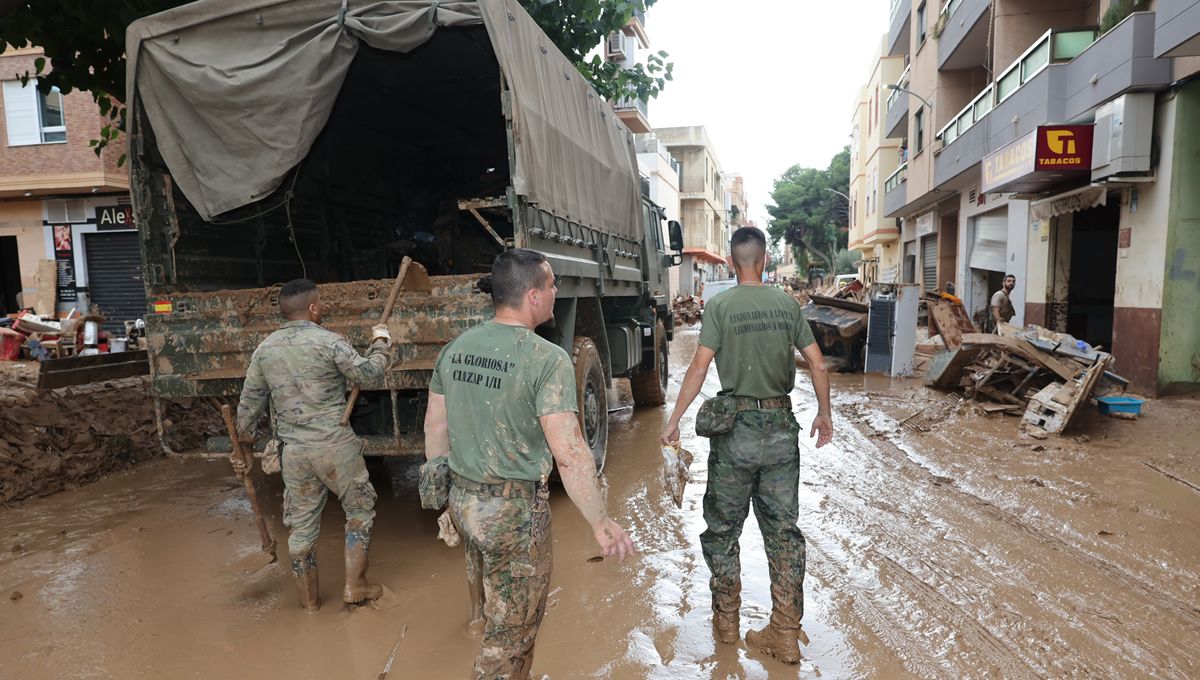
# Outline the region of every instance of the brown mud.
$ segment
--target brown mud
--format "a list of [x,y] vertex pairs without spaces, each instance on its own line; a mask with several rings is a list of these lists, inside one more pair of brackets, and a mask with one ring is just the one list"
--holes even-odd
[[[44,391],[36,390],[37,363],[3,362],[0,366],[0,504],[8,504],[28,498],[44,496],[96,480],[163,454],[155,422],[153,401],[149,397],[149,377],[131,378]],[[208,436],[219,433],[219,415],[204,402],[188,400],[164,401],[165,417],[169,424],[166,439],[175,451],[202,448]]]
[[[605,475],[610,511],[626,527],[642,552],[626,564],[598,560],[589,530],[560,489],[552,497],[555,560],[549,605],[532,664],[536,678],[1012,678],[1057,677],[1186,678],[1200,676],[1200,486],[1198,401],[1155,400],[1139,422],[1125,422],[1089,415],[1068,436],[1040,441],[1019,439],[1014,418],[954,410],[923,433],[902,429],[899,421],[940,397],[912,383],[860,376],[836,376],[834,444],[816,451],[806,436],[816,405],[804,376],[793,393],[803,428],[800,523],[807,539],[806,611],[800,668],[712,639],[707,572],[698,544],[708,442],[690,435],[695,409],[683,420],[684,446],[697,454],[682,509],[677,510],[662,488],[658,444],[663,408],[614,413]],[[169,459],[121,472],[88,487],[0,512],[0,676],[18,678],[376,678],[396,647],[390,678],[466,678],[479,642],[463,631],[469,609],[462,551],[437,542],[437,513],[419,510],[414,462],[371,461],[372,476],[380,495],[370,575],[388,588],[380,604],[348,610],[340,607],[342,513],[329,502],[318,550],[324,607],[311,617],[297,607],[283,544],[280,478],[257,475],[260,498],[281,548],[281,563],[250,576],[231,572],[230,565],[259,547],[248,503],[224,461]],[[770,614],[769,584],[761,540],[752,514],[741,540],[744,585],[741,632],[761,626]],[[695,344],[696,331],[685,328],[672,346],[672,400]],[[714,372],[704,390],[718,389]]]

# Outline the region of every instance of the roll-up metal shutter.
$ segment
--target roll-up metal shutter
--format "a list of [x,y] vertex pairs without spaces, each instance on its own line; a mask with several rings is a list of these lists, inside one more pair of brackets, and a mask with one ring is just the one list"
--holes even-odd
[[925,291],[933,291],[938,288],[937,281],[937,234],[931,234],[922,238],[921,245],[921,256],[922,278],[923,286]]
[[147,308],[137,232],[99,232],[84,235],[89,294],[92,306],[98,307],[105,319],[104,329],[118,336],[124,336],[124,321],[144,317]]
[[973,218],[974,228],[969,264],[969,268],[1000,272],[1006,271],[1008,221],[1006,211],[997,213],[981,215]]

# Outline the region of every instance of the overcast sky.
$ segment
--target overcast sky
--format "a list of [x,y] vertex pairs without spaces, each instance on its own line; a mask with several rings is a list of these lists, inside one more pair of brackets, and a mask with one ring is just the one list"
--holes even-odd
[[793,164],[822,168],[849,140],[853,107],[859,89],[869,77],[872,57],[888,27],[889,0],[658,0],[645,17],[652,50],[666,50],[675,64],[674,77],[660,97],[649,102],[649,120],[654,127],[705,125],[724,170],[742,172],[750,201],[750,217],[764,227],[772,181]]

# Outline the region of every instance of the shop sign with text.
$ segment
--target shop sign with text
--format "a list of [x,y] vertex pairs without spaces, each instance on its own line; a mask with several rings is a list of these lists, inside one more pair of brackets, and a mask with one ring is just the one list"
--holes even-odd
[[115,205],[96,208],[96,215],[97,229],[102,231],[111,230],[122,230],[133,229],[137,226],[134,223],[131,205]]
[[1059,126],[1039,126],[1037,132],[1038,136],[1035,169],[1041,171],[1090,170],[1093,140],[1093,125],[1061,125]]

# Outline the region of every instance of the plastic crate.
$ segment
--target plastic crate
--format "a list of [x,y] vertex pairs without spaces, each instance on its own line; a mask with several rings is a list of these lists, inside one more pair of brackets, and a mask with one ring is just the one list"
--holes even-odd
[[1140,414],[1144,400],[1135,397],[1123,396],[1105,396],[1097,398],[1098,406],[1100,412],[1105,415],[1113,413],[1129,413],[1136,416]]

